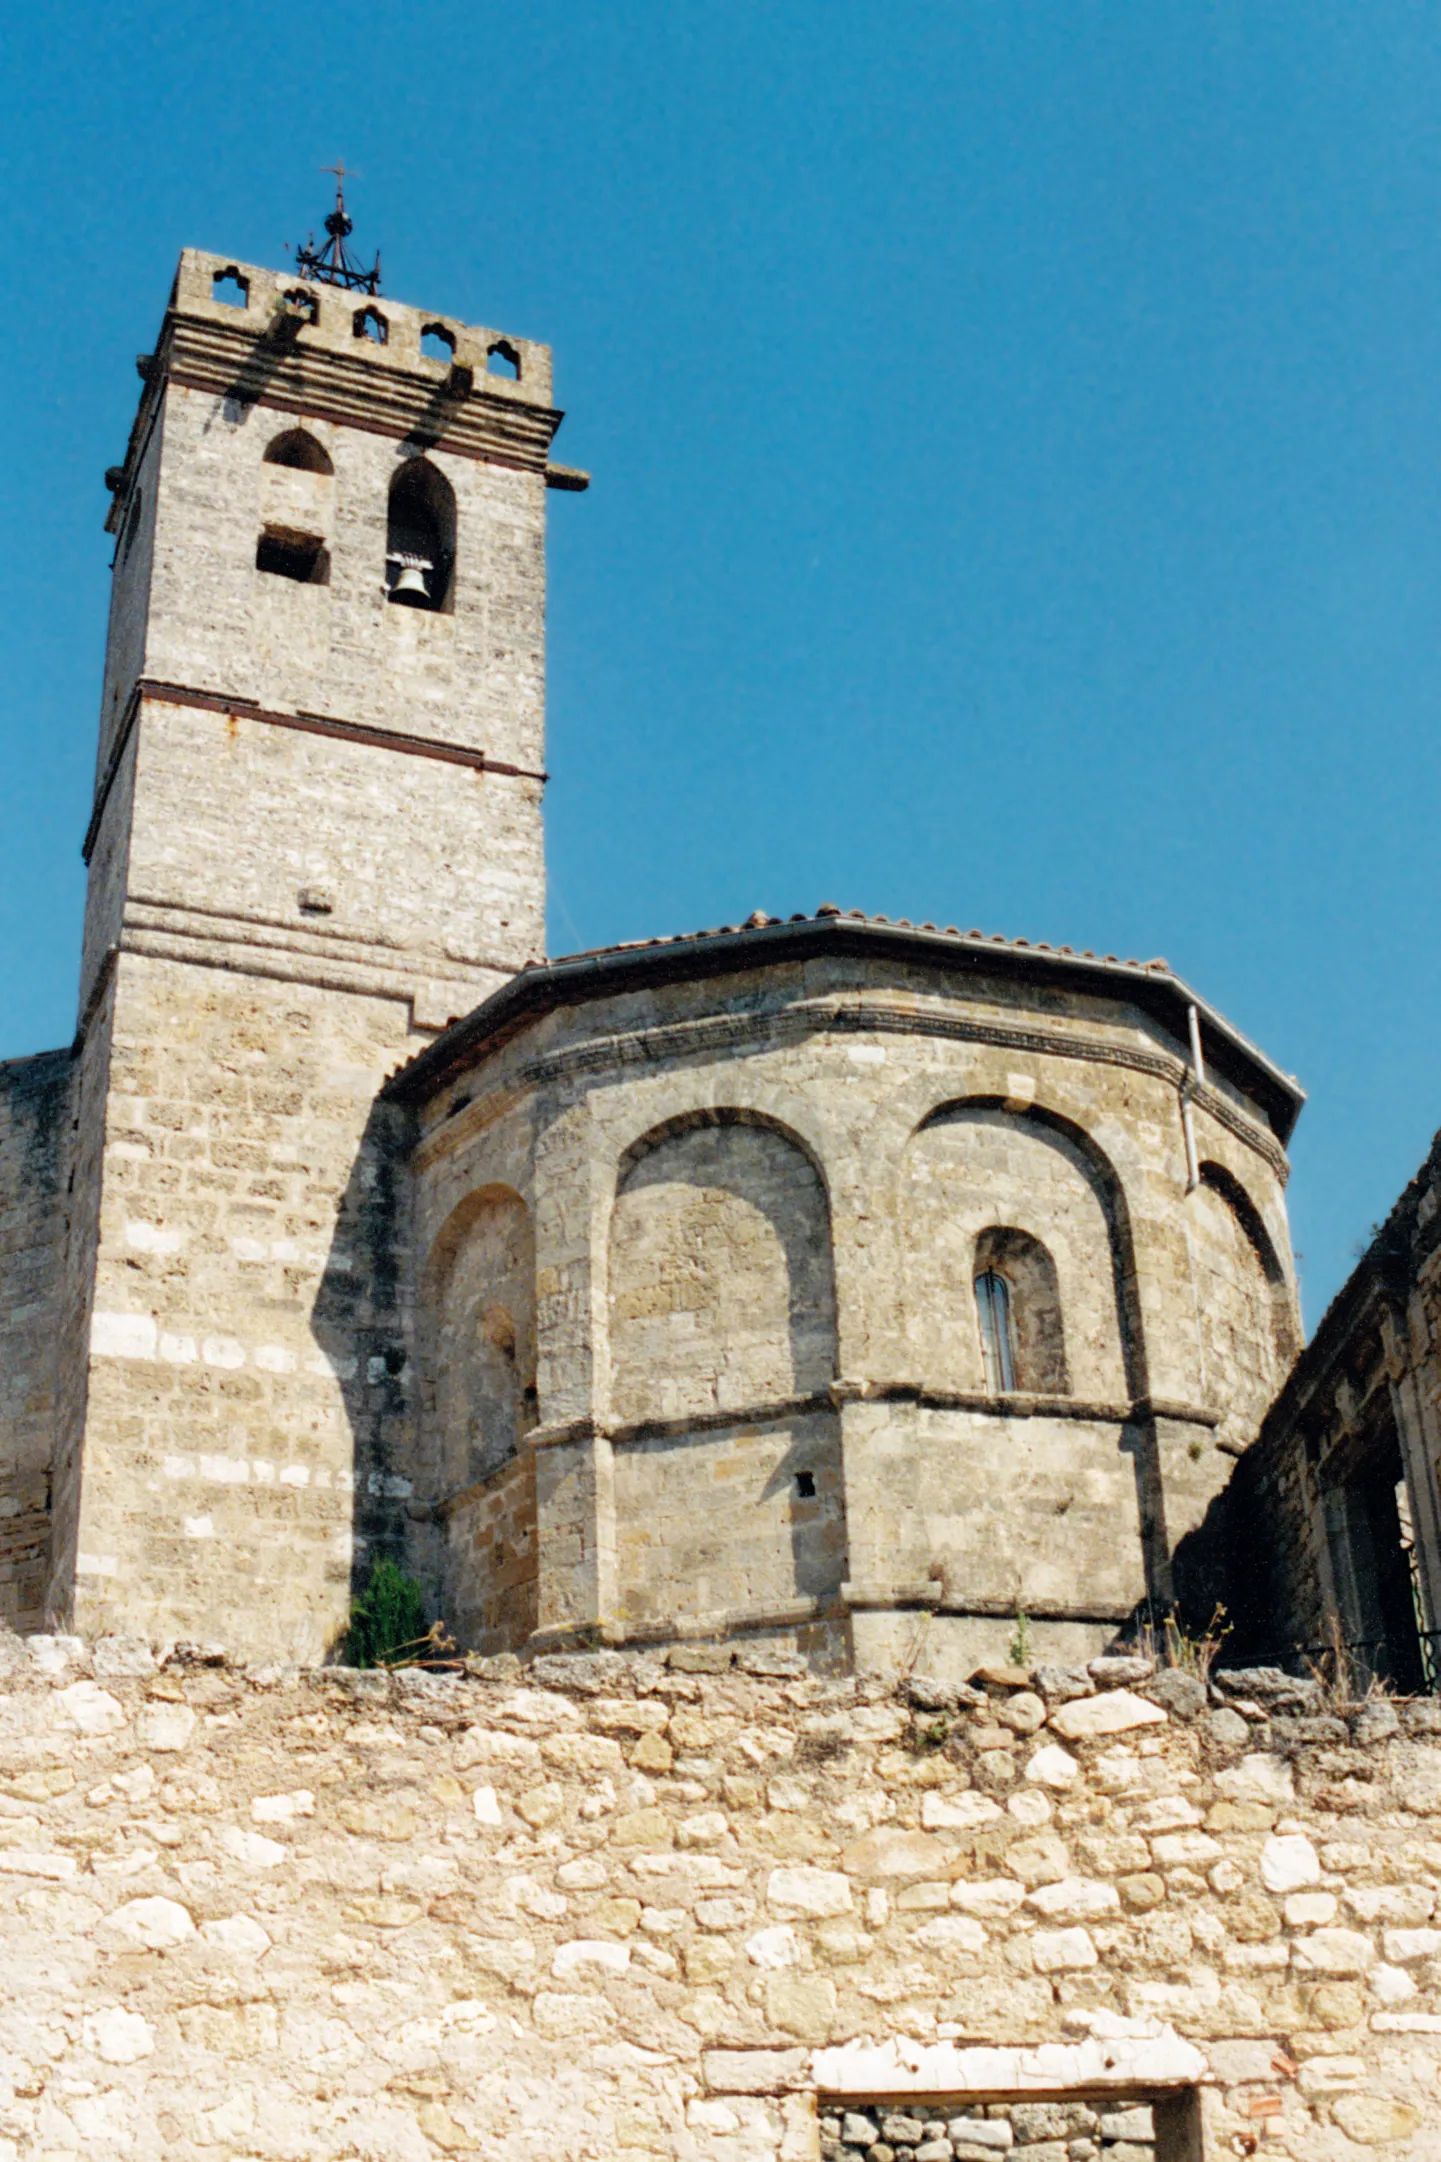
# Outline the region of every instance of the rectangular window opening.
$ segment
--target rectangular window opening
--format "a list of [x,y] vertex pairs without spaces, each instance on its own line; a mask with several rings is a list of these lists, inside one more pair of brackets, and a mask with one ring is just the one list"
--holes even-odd
[[320,538],[280,528],[265,528],[257,545],[256,566],[259,571],[301,583],[327,586],[330,581],[330,563],[329,552]]

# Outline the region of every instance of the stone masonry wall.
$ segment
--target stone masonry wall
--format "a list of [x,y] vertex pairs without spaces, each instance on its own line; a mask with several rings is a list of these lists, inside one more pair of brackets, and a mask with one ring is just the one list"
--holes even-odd
[[321,1658],[347,1626],[355,1556],[404,1542],[413,1468],[409,1443],[412,1392],[398,1190],[388,1112],[374,1108],[378,1083],[411,1044],[403,1005],[122,954],[118,963],[104,1135],[99,1237],[73,1550],[74,1582],[57,1581],[53,1608],[94,1629],[129,1625],[203,1636],[220,1630],[255,1653]]
[[1356,1643],[1372,1634],[1356,1573],[1367,1557],[1346,1554],[1347,1488],[1370,1454],[1390,1440],[1404,1480],[1416,1591],[1415,1609],[1434,1649],[1441,1646],[1441,1142],[1439,1135],[1286,1379],[1255,1444],[1238,1467],[1238,1518],[1249,1541],[1243,1577],[1252,1590],[1242,1621],[1254,1646],[1284,1652],[1292,1646],[1326,1645],[1338,1629],[1361,1658],[1376,1657],[1376,1646]]
[[0,1639],[0,1902],[8,1984],[0,2017],[0,2156],[394,2158],[479,2154],[494,2162],[877,2162],[969,2162],[1013,2148],[1032,2162],[1136,2161],[1153,2129],[1157,2162],[1250,2155],[1322,2162],[1441,2154],[1441,1707],[1378,1701],[1338,1714],[1275,1672],[1232,1676],[1223,1691],[1136,1662],[994,1674],[966,1690],[813,1677],[794,1653],[693,1645],[661,1657],[604,1653],[440,1675],[236,1666],[218,1652],[54,1638]]
[[[159,514],[144,657],[145,672],[161,680],[463,743],[533,771],[544,762],[544,477],[438,450],[428,454],[457,495],[454,611],[444,614],[389,606],[384,593],[388,491],[395,472],[416,448],[364,430],[171,386],[166,390]],[[256,570],[256,547],[271,501],[265,448],[299,420],[334,462],[330,583],[304,585]]]
[[0,1469],[0,1616],[21,1627],[41,1627],[49,1546],[49,1514],[58,1385],[56,1323],[64,1258],[65,1190],[70,1154],[73,1081],[73,1055],[67,1049],[0,1064],[0,1432],[5,1438]]
[[[1023,1608],[1044,1654],[1099,1653],[1142,1601],[1193,1597],[1203,1622],[1215,1605],[1216,1505],[1255,1417],[1254,1376],[1292,1307],[1281,1154],[1271,1129],[1212,1095],[1192,1107],[1208,1184],[1188,1191],[1179,1090],[1187,1069],[1138,1011],[879,955],[826,954],[765,966],[740,935],[731,972],[584,997],[482,1043],[420,1110],[414,1165],[416,1275],[426,1283],[466,1212],[498,1186],[524,1199],[535,1235],[538,1628],[636,1640],[715,1629],[719,1607],[743,1626],[825,1627],[865,1666],[904,1662],[921,1613],[935,1608],[926,1656],[955,1679],[1005,1649]],[[1025,1240],[1055,1274],[1055,1334],[1065,1354],[1046,1392],[988,1393],[973,1288],[982,1240]],[[1237,1288],[1209,1313],[1203,1268],[1234,1249]]]

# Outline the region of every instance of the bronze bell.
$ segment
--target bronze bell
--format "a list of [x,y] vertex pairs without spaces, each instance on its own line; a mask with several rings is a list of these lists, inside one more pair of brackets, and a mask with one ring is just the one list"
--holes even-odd
[[431,597],[424,574],[434,568],[432,561],[421,556],[396,551],[388,559],[400,565],[399,573],[389,592],[390,601],[413,606],[431,606]]

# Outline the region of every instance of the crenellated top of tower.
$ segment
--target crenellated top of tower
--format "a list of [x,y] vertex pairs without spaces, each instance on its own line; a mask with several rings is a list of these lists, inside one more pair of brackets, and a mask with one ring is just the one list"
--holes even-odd
[[113,497],[106,530],[118,531],[153,411],[168,381],[231,399],[240,407],[259,405],[357,427],[429,448],[543,474],[551,486],[581,490],[588,476],[548,462],[549,447],[564,415],[552,404],[552,366],[549,346],[426,310],[199,250],[183,250],[156,348],[136,361],[145,386],[123,463],[105,476]]

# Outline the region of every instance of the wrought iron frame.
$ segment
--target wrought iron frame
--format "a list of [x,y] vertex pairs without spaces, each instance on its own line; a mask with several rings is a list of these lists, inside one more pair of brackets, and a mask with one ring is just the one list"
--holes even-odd
[[303,246],[297,246],[295,253],[297,269],[311,280],[376,297],[380,291],[381,260],[378,250],[373,266],[366,269],[353,259],[345,244],[353,229],[353,222],[346,211],[343,194],[343,181],[347,173],[341,161],[336,166],[324,169],[336,176],[336,205],[324,222],[328,240],[317,250],[312,232]]

